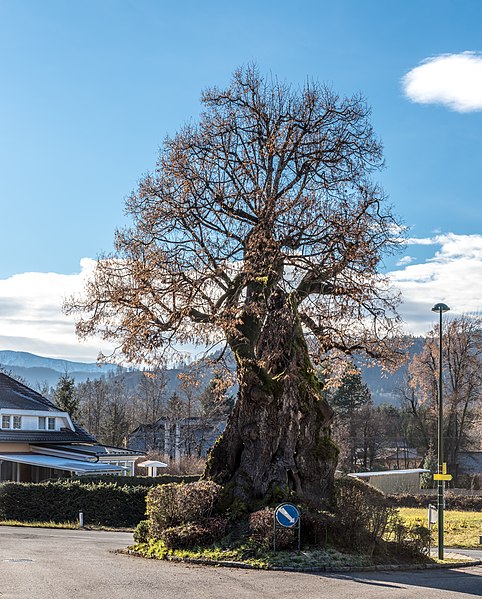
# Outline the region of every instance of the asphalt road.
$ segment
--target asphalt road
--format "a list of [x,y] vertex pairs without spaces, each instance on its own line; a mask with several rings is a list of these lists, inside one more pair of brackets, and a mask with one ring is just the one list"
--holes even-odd
[[83,531],[5,527],[0,527],[0,599],[262,599],[361,599],[446,599],[451,598],[462,599],[482,595],[482,566],[456,570],[438,570],[336,575],[329,575],[258,571],[192,566],[144,559],[113,553],[113,550],[127,546],[132,540],[131,534]]
[[[471,559],[482,560],[482,549],[449,549],[445,548],[444,553],[444,557],[447,557],[448,554],[453,553],[464,555],[473,558]],[[434,556],[437,556],[437,551],[434,551]]]

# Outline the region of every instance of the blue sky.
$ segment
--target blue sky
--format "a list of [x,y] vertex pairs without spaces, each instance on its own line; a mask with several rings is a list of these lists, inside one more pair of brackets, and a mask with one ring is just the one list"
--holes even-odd
[[[328,82],[340,94],[362,93],[372,107],[372,122],[384,143],[387,168],[378,177],[414,241],[403,254],[385,264],[407,296],[404,310],[412,330],[430,327],[432,319],[423,312],[438,300],[451,301],[457,312],[480,310],[482,285],[482,201],[482,70],[477,70],[482,62],[482,2],[437,0],[390,2],[383,0],[353,0],[290,2],[166,2],[150,0],[41,0],[0,0],[0,200],[3,227],[0,239],[0,349],[22,349],[48,355],[94,360],[100,344],[77,346],[71,321],[60,315],[61,296],[75,289],[90,263],[101,251],[111,249],[114,228],[123,222],[123,200],[143,173],[154,166],[157,150],[166,134],[175,132],[182,123],[199,115],[199,92],[208,85],[226,86],[235,68],[255,60],[262,72],[270,72],[296,85],[310,78]],[[410,87],[401,80],[411,72]],[[447,61],[455,56],[463,62]]]

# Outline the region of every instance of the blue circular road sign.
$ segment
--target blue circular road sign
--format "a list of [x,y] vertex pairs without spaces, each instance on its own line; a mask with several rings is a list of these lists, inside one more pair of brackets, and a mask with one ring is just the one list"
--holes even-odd
[[286,527],[293,527],[297,525],[299,521],[300,517],[300,513],[298,509],[295,505],[289,503],[285,503],[278,506],[275,511],[275,516],[276,520],[281,526]]

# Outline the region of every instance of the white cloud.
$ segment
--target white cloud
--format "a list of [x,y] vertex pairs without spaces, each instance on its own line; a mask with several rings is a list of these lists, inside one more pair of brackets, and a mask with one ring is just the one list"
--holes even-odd
[[[92,339],[80,343],[75,336],[74,318],[62,315],[61,306],[64,297],[81,291],[86,278],[92,270],[95,261],[82,259],[80,273],[69,275],[53,273],[22,273],[0,281],[0,349],[24,350],[47,356],[82,361],[94,361],[100,350],[108,354],[112,348],[98,339]],[[420,335],[431,329],[435,321],[431,308],[437,302],[445,302],[451,307],[451,314],[480,313],[482,309],[482,235],[458,235],[450,234],[436,235],[431,238],[409,239],[408,245],[416,256],[416,246],[433,247],[433,254],[426,259],[412,263],[413,257],[408,255],[400,260],[400,268],[389,273],[392,283],[401,290],[404,300],[400,312],[405,321],[407,332]]]
[[457,54],[446,54],[426,59],[422,64],[409,71],[402,79],[402,86],[407,97],[413,102],[425,104],[442,104],[457,112],[466,112],[482,110],[482,54],[477,52],[467,52]]
[[77,341],[74,319],[63,314],[61,308],[63,299],[67,296],[81,291],[86,278],[92,270],[95,261],[86,258],[81,260],[81,273],[69,275],[33,272],[18,274],[6,279],[0,280],[0,349],[28,351],[46,356],[81,361],[95,361],[101,348],[107,354],[111,348],[97,338],[83,342]]
[[408,331],[414,334],[422,334],[430,329],[435,321],[431,309],[436,302],[446,302],[451,307],[451,314],[478,313],[482,310],[482,235],[463,235],[447,234],[438,235],[431,239],[409,239],[409,245],[434,245],[434,254],[424,262],[407,265],[402,269],[391,272],[390,276],[394,284],[402,291],[404,301],[400,311],[406,323]]
[[410,264],[415,260],[415,258],[407,255],[402,258],[397,262],[397,266],[402,266]]
[[408,238],[405,243],[408,245],[433,245],[436,243],[433,238]]

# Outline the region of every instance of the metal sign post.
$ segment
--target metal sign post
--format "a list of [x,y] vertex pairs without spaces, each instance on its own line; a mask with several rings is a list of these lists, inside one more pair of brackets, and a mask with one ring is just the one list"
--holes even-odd
[[273,548],[276,552],[277,525],[281,526],[285,528],[297,528],[298,532],[298,551],[300,550],[301,542],[300,528],[301,520],[300,510],[294,505],[290,503],[283,503],[276,507],[274,514],[274,527]]
[[432,525],[437,523],[438,518],[437,507],[431,504],[429,504],[428,509],[428,517],[429,539],[429,557],[431,554],[432,532]]
[[451,309],[444,303],[437,303],[431,310],[439,313],[439,371],[438,394],[438,472],[433,479],[438,481],[438,493],[437,497],[438,517],[438,559],[444,560],[444,491],[445,480],[451,480],[443,477],[448,476],[446,472],[446,466],[444,462],[444,447],[443,424],[443,341],[442,314]]

